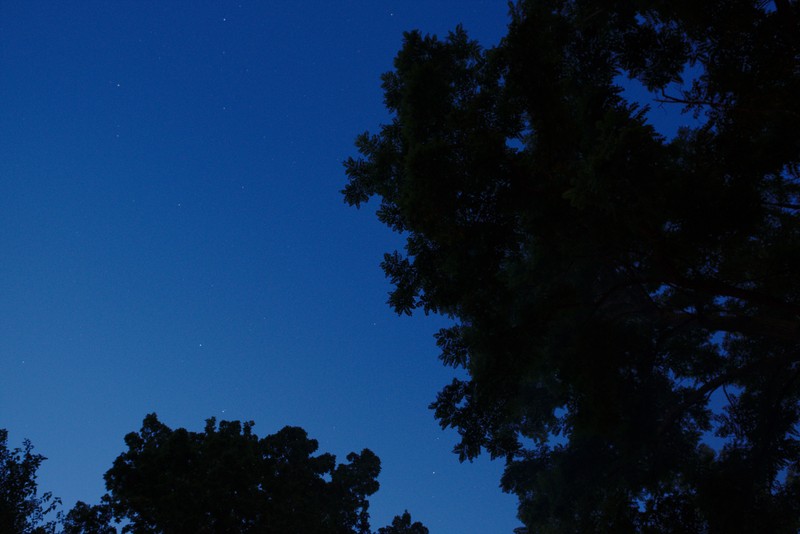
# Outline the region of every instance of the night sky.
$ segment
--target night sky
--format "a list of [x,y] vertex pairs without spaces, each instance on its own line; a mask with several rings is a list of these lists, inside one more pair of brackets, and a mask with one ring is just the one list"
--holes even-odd
[[456,433],[441,431],[427,406],[455,373],[439,364],[432,334],[447,321],[434,317],[397,317],[385,303],[390,287],[379,267],[383,253],[402,246],[402,240],[375,220],[374,203],[359,211],[345,206],[339,191],[346,182],[341,161],[354,154],[353,137],[386,121],[379,76],[390,68],[405,29],[442,35],[460,23],[484,45],[494,45],[505,31],[508,9],[503,1],[159,2],[64,2],[24,0],[3,2],[0,21],[0,428],[8,428],[11,448],[28,438],[47,459],[40,471],[39,488],[61,497],[66,511],[79,499],[95,504],[104,490],[102,475],[124,449],[123,435],[138,429],[145,414],[155,411],[168,426],[200,431],[206,418],[254,420],[260,437],[288,425],[299,425],[342,461],[347,452],[370,448],[382,459],[381,490],[370,499],[373,529],[387,524],[406,508],[435,533],[510,533],[516,525],[516,499],[498,490],[502,464],[485,459],[461,465],[452,451]]

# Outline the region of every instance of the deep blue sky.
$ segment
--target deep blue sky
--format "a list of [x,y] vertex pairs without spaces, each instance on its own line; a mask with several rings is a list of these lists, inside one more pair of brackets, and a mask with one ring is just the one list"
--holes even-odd
[[427,406],[453,373],[440,365],[431,335],[444,321],[436,318],[397,318],[385,303],[389,287],[378,265],[384,252],[400,246],[399,238],[376,222],[371,205],[359,211],[344,206],[339,191],[345,182],[341,161],[353,153],[354,135],[387,119],[378,76],[390,68],[405,29],[441,34],[461,23],[486,46],[498,42],[507,22],[505,2],[456,1],[204,2],[62,2],[26,0],[4,2],[0,18],[0,427],[8,428],[12,447],[28,437],[48,460],[40,471],[40,488],[61,496],[67,509],[78,499],[95,503],[103,491],[102,475],[124,447],[122,438],[154,410],[169,426],[200,430],[206,418],[254,420],[260,436],[289,424],[302,426],[327,450],[340,456],[369,447],[382,458],[381,490],[370,500],[375,529],[406,508],[435,533],[504,533],[517,526],[515,499],[497,489],[502,465],[485,460],[461,465],[452,453],[454,433],[441,431]]

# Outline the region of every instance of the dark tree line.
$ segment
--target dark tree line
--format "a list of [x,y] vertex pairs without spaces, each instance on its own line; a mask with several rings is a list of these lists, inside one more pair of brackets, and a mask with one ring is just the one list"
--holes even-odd
[[[507,462],[501,486],[520,497],[519,517],[534,532],[797,532],[800,526],[800,142],[800,5],[797,1],[711,0],[522,0],[512,5],[508,33],[498,46],[485,51],[459,27],[444,39],[408,32],[391,71],[383,76],[385,104],[394,117],[375,134],[364,133],[356,141],[361,157],[346,161],[345,201],[356,207],[378,196],[377,218],[408,238],[403,252],[386,253],[382,267],[394,285],[388,302],[398,313],[431,312],[454,318],[455,325],[436,334],[444,364],[467,369],[470,378],[446,385],[432,406],[442,426],[456,428],[462,437],[455,450],[463,461],[484,451]],[[656,105],[695,117],[669,140],[647,122],[647,108],[626,99],[619,84],[636,82],[653,92]],[[702,436],[713,432],[725,445],[711,449]],[[710,403],[712,395],[725,400],[716,410]]]
[[[347,455],[347,462],[337,464],[335,456],[328,453],[316,454],[319,444],[298,427],[286,427],[275,434],[260,438],[252,432],[253,422],[208,420],[202,433],[168,428],[153,413],[145,418],[141,430],[125,436],[126,451],[119,455],[105,475],[107,492],[99,504],[91,505],[79,501],[65,517],[56,510],[61,502],[48,493],[38,496],[35,474],[45,457],[33,453],[31,444],[25,441],[22,449],[8,450],[6,431],[0,431],[0,532],[13,534],[114,534],[118,532],[136,534],[231,534],[248,533],[371,534],[368,497],[379,489],[380,459],[368,449]],[[379,529],[377,534],[428,534],[428,529],[405,513],[390,525]]]

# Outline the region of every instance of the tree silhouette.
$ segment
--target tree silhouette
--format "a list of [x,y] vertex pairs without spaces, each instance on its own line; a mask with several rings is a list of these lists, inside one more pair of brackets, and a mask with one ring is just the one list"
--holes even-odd
[[[380,197],[379,220],[407,236],[405,251],[386,254],[382,266],[394,285],[388,302],[398,313],[435,312],[456,319],[455,325],[436,334],[443,363],[468,370],[470,380],[456,380],[441,391],[432,406],[442,426],[457,428],[461,438],[455,449],[463,461],[484,451],[507,462],[502,486],[520,497],[520,519],[535,532],[796,532],[800,526],[800,444],[796,427],[800,413],[800,184],[800,6],[797,1],[648,1],[528,0],[512,5],[509,32],[497,47],[484,51],[459,27],[444,40],[408,32],[391,71],[383,76],[384,101],[394,118],[375,135],[365,133],[356,139],[361,158],[346,161],[345,201],[358,207],[374,195]],[[625,99],[619,84],[625,76],[653,91],[666,110],[694,113],[696,121],[668,140],[647,123],[647,110]],[[713,432],[725,444],[713,450],[703,438]],[[722,399],[721,409],[711,409],[711,397]]]
[[282,533],[295,532],[329,534],[370,533],[367,497],[378,490],[379,458],[368,449],[347,455],[347,463],[337,464],[334,455],[325,453],[314,456],[319,444],[298,427],[286,427],[275,434],[260,438],[252,432],[253,422],[208,420],[202,434],[180,429],[172,430],[151,413],[144,420],[141,430],[125,436],[127,450],[119,456],[105,476],[107,491],[99,505],[90,506],[80,502],[67,514],[64,534],[114,533],[113,521],[122,522],[121,531],[135,534],[154,533]]
[[[19,534],[54,534],[59,517],[55,512],[61,501],[48,492],[39,496],[37,492],[36,473],[45,459],[42,455],[34,454],[30,441],[24,440],[22,448],[8,449],[8,431],[0,428],[0,532]],[[45,522],[45,515],[54,514],[56,519]]]
[[395,516],[390,526],[380,528],[377,534],[429,534],[429,530],[419,522],[413,522],[409,513],[406,511],[400,516]]

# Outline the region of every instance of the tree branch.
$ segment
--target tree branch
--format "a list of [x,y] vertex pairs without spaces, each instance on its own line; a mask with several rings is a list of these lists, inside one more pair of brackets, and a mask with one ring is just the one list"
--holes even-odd
[[800,318],[800,305],[783,300],[751,290],[738,287],[718,280],[707,278],[700,278],[692,279],[684,275],[662,254],[658,254],[659,266],[664,269],[667,278],[666,282],[673,283],[682,288],[698,292],[712,297],[717,296],[729,297],[739,299],[755,305],[760,305],[770,309],[787,313]]
[[707,106],[716,109],[729,109],[734,111],[750,113],[783,113],[794,116],[799,116],[796,112],[787,109],[765,108],[751,108],[734,105],[726,105],[720,102],[709,100],[699,100],[701,99],[691,100],[667,95],[664,89],[661,89],[662,98],[653,99],[657,102],[664,104],[680,104],[690,106]]
[[765,359],[757,360],[746,365],[726,372],[707,382],[697,389],[693,391],[680,403],[674,406],[668,411],[658,429],[657,433],[660,437],[669,427],[673,425],[684,412],[694,405],[701,401],[707,402],[709,396],[717,389],[731,383],[737,379],[752,373],[762,367],[770,365],[782,364],[790,361],[790,358],[783,358],[779,359]]
[[767,206],[793,210],[800,210],[800,204],[783,203],[773,202],[762,202],[763,205]]
[[769,317],[738,316],[717,314],[673,312],[664,312],[662,315],[670,325],[682,325],[694,321],[701,327],[713,331],[743,334],[754,336],[762,336],[781,341],[793,343],[800,342],[800,320],[795,321]]

